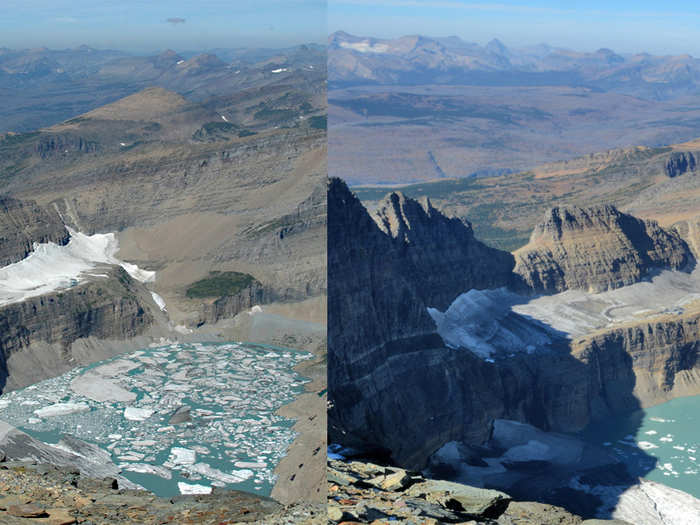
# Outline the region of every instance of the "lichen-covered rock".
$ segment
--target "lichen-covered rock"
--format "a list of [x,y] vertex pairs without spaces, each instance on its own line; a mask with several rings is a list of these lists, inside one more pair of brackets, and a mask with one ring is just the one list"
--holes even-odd
[[543,222],[536,226],[531,236],[529,244],[515,252],[516,260],[515,273],[521,276],[526,286],[535,292],[556,293],[572,289],[581,289],[596,292],[617,288],[637,282],[647,275],[652,269],[681,269],[694,264],[695,260],[689,247],[676,231],[663,229],[655,221],[644,221],[620,212],[613,206],[606,205],[587,208],[574,207],[554,208],[546,213]]

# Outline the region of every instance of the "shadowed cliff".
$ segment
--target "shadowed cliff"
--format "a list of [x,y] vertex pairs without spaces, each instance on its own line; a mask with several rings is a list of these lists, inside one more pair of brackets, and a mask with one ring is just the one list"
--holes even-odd
[[[524,283],[513,272],[512,255],[489,248],[476,240],[467,224],[443,216],[426,201],[419,203],[395,193],[387,197],[372,217],[341,180],[331,179],[328,192],[329,358],[329,440],[379,454],[406,468],[424,468],[430,456],[447,442],[456,441],[478,448],[490,440],[495,419],[506,419],[528,423],[544,431],[574,432],[604,418],[641,409],[643,403],[652,403],[700,391],[696,364],[697,348],[697,312],[601,331],[573,342],[549,326],[552,342],[549,348],[485,360],[465,349],[446,348],[427,312],[427,307],[446,308],[458,295],[469,290],[508,286],[521,291]],[[553,492],[553,486],[542,478],[535,485],[538,497],[562,504],[583,496]],[[676,267],[692,262],[686,244],[671,235],[670,244],[677,247],[676,255],[658,264]],[[669,239],[668,232],[656,233],[652,226],[646,225],[647,239]],[[578,511],[591,516],[598,504],[584,501]],[[635,482],[627,474],[620,474],[619,484]]]

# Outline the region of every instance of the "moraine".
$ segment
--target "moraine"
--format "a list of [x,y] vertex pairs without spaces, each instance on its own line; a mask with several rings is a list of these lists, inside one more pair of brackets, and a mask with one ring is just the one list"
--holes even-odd
[[312,355],[305,352],[247,343],[180,343],[146,349],[109,359],[0,396],[0,419],[47,443],[57,444],[65,434],[96,445],[110,454],[113,462],[121,468],[124,477],[161,496],[212,491],[212,487],[223,487],[268,495],[275,481],[274,470],[295,437],[291,421],[275,413],[280,407],[291,402],[302,392],[305,381],[292,368]]

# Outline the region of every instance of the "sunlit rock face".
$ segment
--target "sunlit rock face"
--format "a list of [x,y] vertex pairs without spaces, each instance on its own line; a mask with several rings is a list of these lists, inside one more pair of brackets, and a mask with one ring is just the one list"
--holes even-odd
[[617,288],[637,282],[655,269],[682,269],[692,267],[695,261],[690,248],[677,232],[661,228],[655,221],[644,221],[620,212],[610,205],[585,208],[575,207],[553,208],[546,213],[542,222],[536,226],[531,236],[529,244],[517,251],[515,273],[521,276],[526,286],[536,292],[553,293],[577,289],[596,292]]

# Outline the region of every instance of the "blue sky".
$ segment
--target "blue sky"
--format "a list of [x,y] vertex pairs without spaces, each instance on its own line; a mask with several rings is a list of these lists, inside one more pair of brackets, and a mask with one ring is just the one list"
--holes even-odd
[[342,29],[354,34],[389,37],[411,34],[438,36],[456,35],[466,40],[484,43],[495,37],[514,47],[544,43],[580,50],[594,50],[604,46],[620,52],[638,52],[645,51],[655,54],[690,54],[700,57],[700,3],[685,0],[670,2],[643,0],[602,1],[598,0],[560,2],[549,1],[499,0],[494,2],[459,0],[329,0],[329,31]]
[[327,34],[326,19],[326,2],[322,0],[68,0],[0,0],[0,47],[21,48],[36,47],[65,48],[85,44],[95,47],[146,52],[168,48],[179,50],[207,49],[217,47],[279,47],[311,42],[324,42]]

